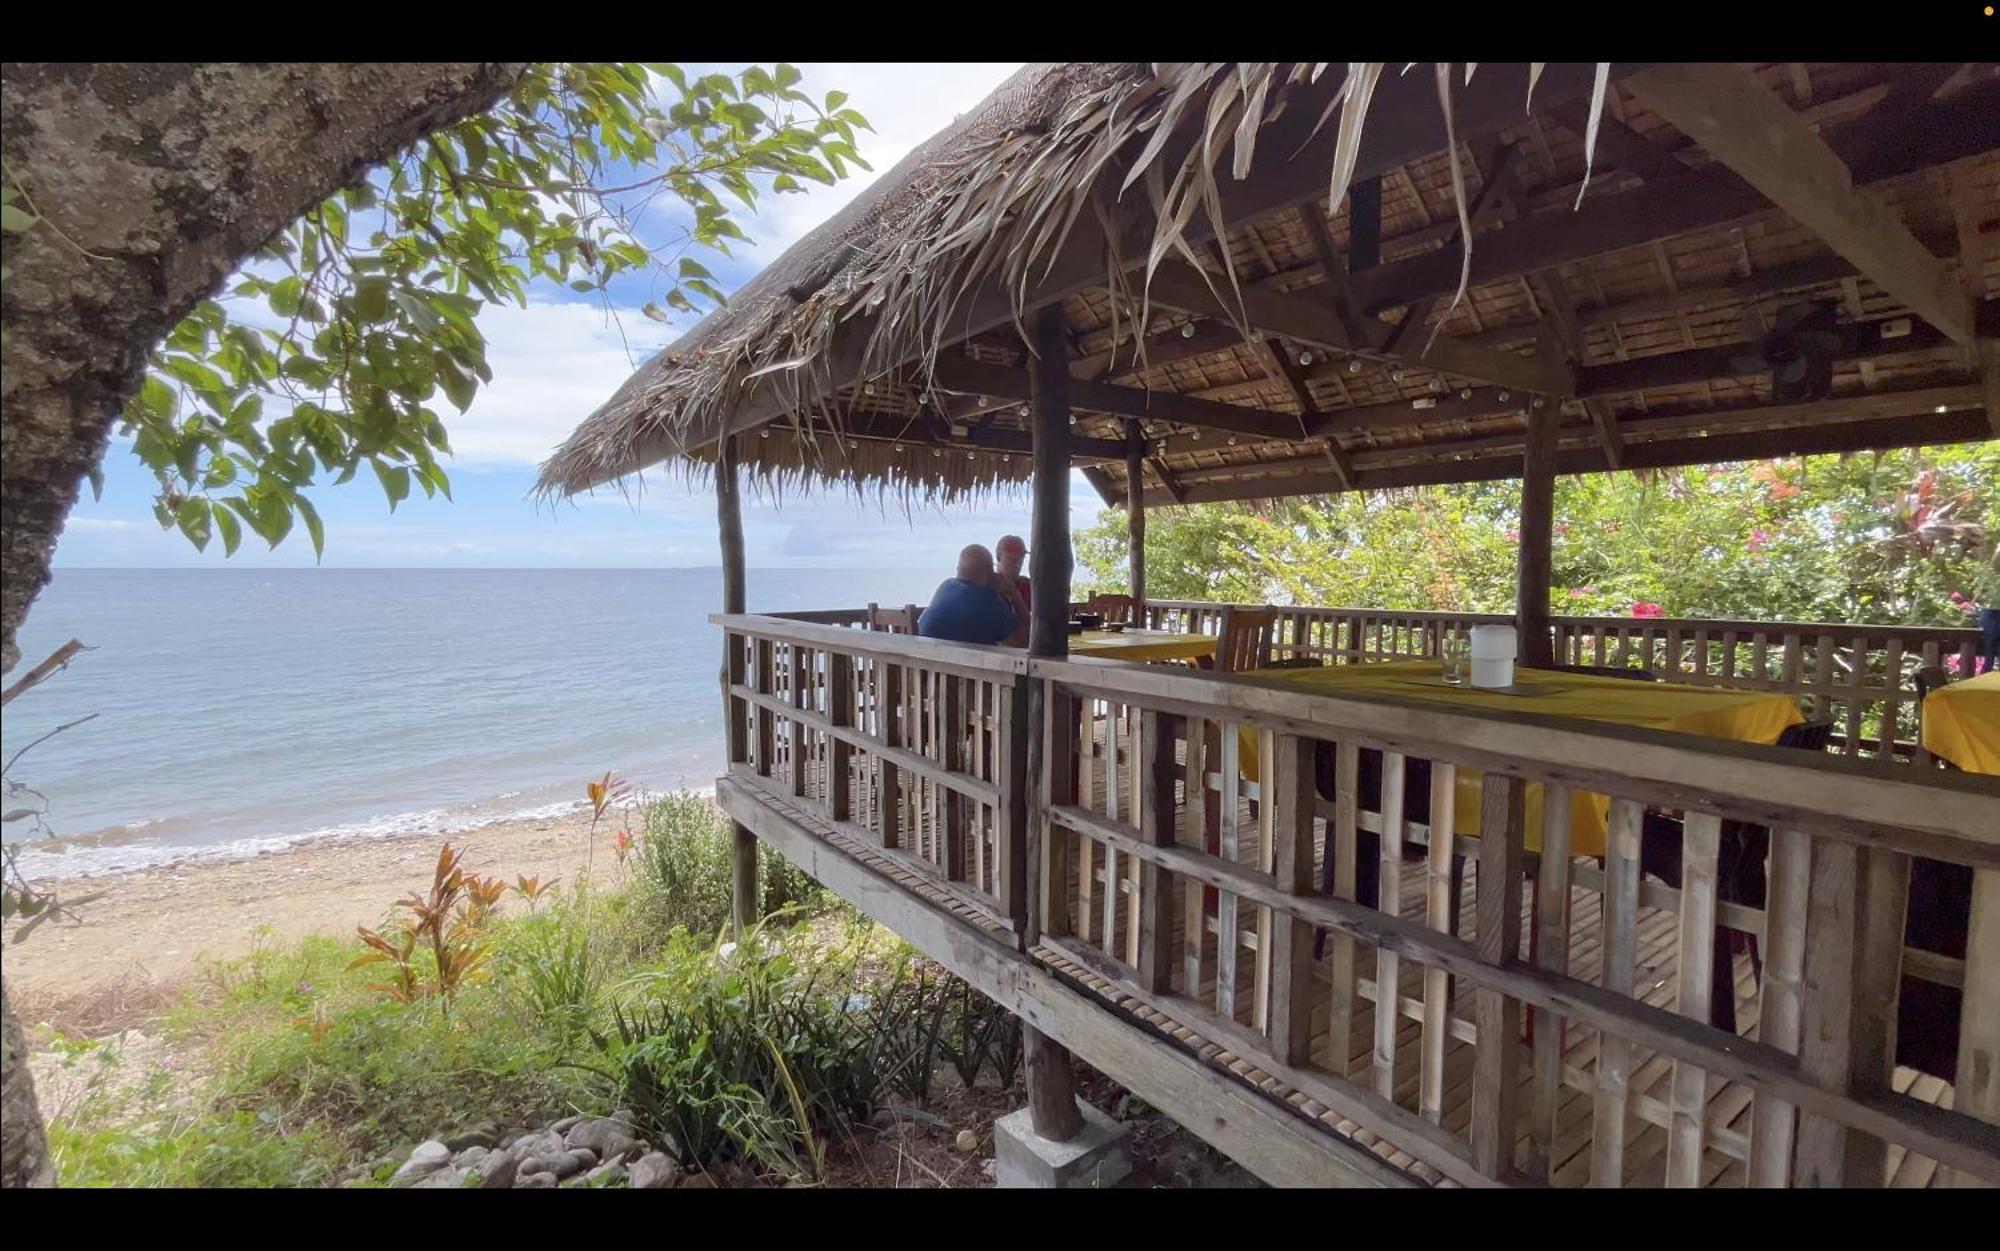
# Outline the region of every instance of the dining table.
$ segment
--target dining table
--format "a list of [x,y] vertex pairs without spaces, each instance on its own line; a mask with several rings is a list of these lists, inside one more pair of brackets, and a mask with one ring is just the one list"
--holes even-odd
[[[1414,660],[1251,671],[1249,676],[1286,689],[1333,695],[1377,694],[1439,705],[1448,709],[1509,711],[1668,731],[1746,743],[1775,744],[1787,728],[1804,722],[1795,700],[1788,694],[1669,682],[1640,681],[1517,666],[1511,687],[1495,690],[1445,682],[1438,660]],[[1604,856],[1610,799],[1603,794],[1572,791],[1571,854],[1580,857]],[[1480,832],[1482,773],[1462,767],[1456,771],[1454,834],[1476,838]],[[1525,794],[1525,847],[1538,852],[1542,825],[1542,784],[1530,781]],[[1243,776],[1257,777],[1260,733],[1251,727],[1239,728],[1239,762]]]
[[1214,635],[1128,628],[1120,630],[1088,629],[1072,635],[1069,640],[1069,655],[1075,656],[1149,663],[1168,661],[1209,662],[1214,658],[1217,640]]
[[1945,685],[1931,691],[1923,702],[1921,741],[1924,750],[1968,772],[2000,776],[2000,670],[1991,670],[1984,674]]

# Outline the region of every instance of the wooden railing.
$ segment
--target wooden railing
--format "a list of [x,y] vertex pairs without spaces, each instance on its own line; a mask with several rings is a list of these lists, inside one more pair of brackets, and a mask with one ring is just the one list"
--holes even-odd
[[[1401,701],[1313,696],[1258,680],[1101,662],[1031,662],[1031,676],[1047,681],[1049,753],[1039,885],[1042,946],[1216,1041],[1268,1074],[1464,1185],[1524,1177],[1557,1183],[1705,1185],[1727,1170],[1745,1184],[1877,1184],[1895,1148],[2000,1180],[2000,1129],[1893,1091],[1892,1053],[1911,855],[1980,866],[1975,932],[2000,910],[2000,793],[1990,783],[1886,778],[1838,760],[1520,715],[1470,716]],[[1717,921],[1761,935],[1765,954],[1754,1041],[1707,1025]],[[1769,908],[1718,900],[1717,848],[1727,819],[1771,829]],[[1392,889],[1379,909],[1355,900],[1362,833],[1379,839],[1381,880],[1400,883],[1406,842],[1422,838],[1430,848],[1423,905],[1406,915]],[[1639,880],[1640,838],[1648,808],[1683,813],[1682,891]],[[1572,825],[1580,791],[1606,796],[1602,861],[1572,861]],[[2000,967],[1963,971],[1966,1022],[1994,1021]],[[1454,853],[1473,859],[1471,935],[1454,937],[1449,873]],[[1336,782],[1331,821],[1316,821],[1316,753],[1329,753]],[[1644,1121],[1664,1131],[1664,1154],[1653,1166],[1624,1157]],[[1412,821],[1416,761],[1428,764],[1428,825]],[[1364,752],[1380,752],[1380,794],[1369,798],[1357,784]],[[1237,771],[1255,775],[1262,803],[1238,807]],[[1465,839],[1451,813],[1476,806],[1481,837]],[[1653,986],[1640,974],[1672,959],[1673,981]],[[1520,915],[1527,890],[1538,918],[1532,943]],[[1104,741],[1076,736],[1077,724],[1104,726]],[[1315,928],[1327,932],[1326,959],[1315,958]],[[1533,1016],[1533,1045],[1521,1039],[1523,1016]]]
[[[1978,632],[1968,629],[1665,618],[1557,616],[1552,619],[1557,663],[1645,668],[1673,682],[1786,692],[1798,698],[1810,719],[1835,723],[1836,750],[1896,764],[1916,759],[1921,705],[1914,683],[1915,670],[1957,657],[1960,672],[1970,674],[1979,644]],[[1435,657],[1441,636],[1479,624],[1512,622],[1505,615],[1308,607],[1283,607],[1274,646],[1279,656],[1309,656],[1331,663]],[[1194,601],[1148,601],[1146,615],[1149,628],[1215,633],[1223,605]]]
[[[774,617],[725,618],[728,756],[731,771],[783,789],[795,802],[818,809],[837,828],[869,844],[998,928],[1017,929],[1027,898],[1019,868],[1005,861],[1002,832],[1026,820],[1015,724],[1026,713],[1020,689],[1026,661],[1020,654]],[[750,630],[726,622],[755,622]]]
[[[1967,1180],[2000,1181],[2000,1116],[1993,1075],[2000,1054],[2000,789],[1990,780],[1931,771],[1885,774],[1836,758],[1530,715],[1460,712],[1393,698],[1315,695],[1263,679],[1100,661],[1031,660],[1019,653],[767,617],[723,616],[731,775],[774,814],[802,814],[835,850],[891,866],[899,883],[1058,973],[1078,970],[1237,1057],[1279,1097],[1320,1106],[1427,1177],[1465,1184],[1879,1184],[1892,1162],[1923,1157]],[[1897,1089],[1893,1039],[1904,972],[1925,961],[1964,991],[1957,1107]],[[1973,869],[1969,952],[1963,961],[1903,948],[1913,856]],[[1740,1035],[1708,1024],[1718,923],[1760,938],[1763,975]],[[1717,857],[1734,821],[1769,831],[1768,900],[1761,906],[1720,897]],[[1679,821],[1681,890],[1639,875],[1649,812]],[[1428,845],[1407,910],[1400,890],[1358,899],[1363,842],[1376,841],[1382,882],[1403,883],[1406,845]],[[1468,859],[1469,924],[1454,928],[1453,857]],[[1029,736],[1042,735],[1042,776],[1025,774]],[[1042,689],[1043,719],[1026,724],[1029,687]],[[1601,858],[1570,854],[1601,837]]]

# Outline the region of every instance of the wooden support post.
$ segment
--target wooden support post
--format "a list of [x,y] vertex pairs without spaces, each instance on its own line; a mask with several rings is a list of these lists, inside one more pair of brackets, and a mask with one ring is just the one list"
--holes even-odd
[[[1989,1123],[2000,1123],[2000,869],[1978,868],[1974,870],[1967,944],[1957,1081],[1953,1110]],[[1961,1170],[1953,1170],[1953,1183],[1959,1187],[1986,1187],[1992,1184]]]
[[[732,615],[745,612],[745,561],[735,440],[723,439],[718,449],[716,484],[719,541],[723,581],[723,611]],[[732,918],[738,938],[757,920],[757,847],[754,835],[741,823],[732,823]],[[728,696],[728,685],[733,675],[727,638],[721,679],[732,732],[732,758],[735,754],[739,713]],[[769,769],[769,737],[762,732],[769,724],[768,713],[760,709],[757,715],[760,731],[760,768]],[[761,690],[768,686],[768,673],[760,670]],[[760,658],[768,665],[768,651],[760,650]]]
[[1550,601],[1554,498],[1559,410],[1555,402],[1543,400],[1540,407],[1530,407],[1522,478],[1517,571],[1517,623],[1519,660],[1523,666],[1547,668],[1554,663],[1550,632]]
[[[1072,563],[1069,528],[1069,399],[1068,342],[1060,304],[1049,304],[1036,311],[1030,360],[1033,439],[1032,609],[1029,655],[1059,659],[1067,656]],[[1081,1132],[1084,1123],[1076,1105],[1068,1050],[1024,1021],[1025,1063],[1031,1118],[1036,1134],[1054,1141],[1067,1141]],[[1033,717],[1042,731],[1030,738],[1030,774],[1037,782],[1037,805],[1030,819],[1040,840],[1062,838],[1047,819],[1047,809],[1067,798],[1051,789],[1054,779],[1067,776],[1066,762],[1049,769],[1041,757],[1052,745],[1050,707],[1067,715],[1067,699],[1051,699],[1046,682],[1033,683]],[[1067,877],[1067,857],[1045,851],[1038,861],[1045,871],[1060,868]],[[1047,899],[1061,899],[1064,882],[1045,882],[1040,894]]]
[[1126,475],[1127,485],[1129,592],[1134,602],[1132,624],[1143,627],[1145,620],[1146,581],[1145,552],[1146,517],[1143,496],[1143,469],[1146,457],[1146,444],[1139,419],[1126,419],[1127,440]]
[[[1271,735],[1272,750],[1265,771],[1272,783],[1262,796],[1262,807],[1271,814],[1271,854],[1276,885],[1289,894],[1304,895],[1312,892],[1314,786],[1312,740],[1293,735]],[[1258,953],[1269,958],[1272,1000],[1269,1033],[1273,1053],[1286,1064],[1301,1065],[1310,1061],[1312,992],[1314,977],[1311,928],[1304,920],[1285,916],[1273,918],[1269,950]]]
[[1381,180],[1378,176],[1353,183],[1350,188],[1350,244],[1347,269],[1353,274],[1373,268],[1381,263]]
[[[1134,797],[1134,818],[1146,842],[1159,846],[1174,845],[1176,826],[1175,786],[1177,767],[1174,748],[1180,718],[1146,708],[1139,713],[1138,741],[1135,752],[1140,762],[1139,784]],[[1140,926],[1137,960],[1140,981],[1150,992],[1170,989],[1173,957],[1173,878],[1166,869],[1147,860],[1139,867],[1139,893],[1132,908]],[[1189,884],[1189,892],[1199,894],[1199,884]]]
[[[1525,784],[1520,779],[1488,771],[1483,778],[1475,946],[1481,961],[1501,967],[1518,960],[1520,946]],[[1505,1178],[1513,1172],[1522,1047],[1519,1001],[1499,990],[1482,988],[1475,992],[1475,1020],[1479,1041],[1474,1060],[1471,1143],[1475,1168],[1488,1177]]]
[[[1816,1082],[1866,1096],[1887,1096],[1893,1071],[1895,1013],[1908,894],[1909,856],[1891,850],[1818,839],[1813,846],[1805,953],[1803,1030],[1799,1054],[1800,1073]],[[1880,1138],[1801,1110],[1798,1124],[1793,1179],[1797,1187],[1880,1187],[1885,1183],[1886,1145]]]

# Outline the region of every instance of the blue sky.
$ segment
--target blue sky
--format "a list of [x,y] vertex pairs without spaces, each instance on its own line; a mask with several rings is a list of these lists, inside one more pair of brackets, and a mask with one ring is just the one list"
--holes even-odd
[[[602,567],[711,565],[717,563],[713,498],[705,489],[694,493],[656,472],[638,482],[632,498],[612,492],[539,507],[526,499],[537,463],[645,359],[692,323],[659,325],[637,311],[655,293],[646,277],[613,283],[614,320],[597,301],[545,283],[532,290],[528,308],[491,307],[481,315],[494,377],[466,413],[451,419],[453,502],[412,497],[392,514],[370,475],[311,493],[328,529],[324,564],[331,567]],[[729,258],[701,258],[731,292],[918,144],[972,106],[1016,68],[1015,64],[927,63],[800,64],[807,93],[843,90],[874,127],[858,144],[875,171],[798,195],[761,197],[757,214],[739,219],[756,244]],[[924,561],[947,569],[959,545],[1030,529],[1026,494],[994,500],[979,509],[902,511],[835,492],[774,503],[752,497],[745,500],[745,546],[751,567],[890,568]],[[189,567],[225,565],[219,543],[199,554],[176,532],[161,532],[151,514],[156,482],[121,440],[106,457],[103,500],[85,495],[69,520],[55,558],[59,567]],[[249,535],[230,566],[311,566],[314,554],[301,533],[272,551]],[[1074,526],[1087,525],[1099,511],[1097,494],[1077,476],[1072,487]]]

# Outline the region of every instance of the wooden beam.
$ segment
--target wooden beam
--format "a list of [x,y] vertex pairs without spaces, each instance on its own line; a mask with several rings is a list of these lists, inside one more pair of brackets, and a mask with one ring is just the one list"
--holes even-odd
[[[723,580],[723,612],[736,615],[745,612],[746,578],[737,449],[733,438],[723,440],[718,448],[715,475],[719,541]],[[732,869],[731,914],[735,934],[739,939],[757,922],[757,843],[754,834],[740,823],[732,823]],[[725,634],[725,652],[721,674],[726,716],[732,719],[732,740],[737,737],[733,718],[738,714],[727,692],[731,680],[729,647],[735,644]]]
[[1139,420],[1127,419],[1127,444],[1125,505],[1128,513],[1128,590],[1134,601],[1133,625],[1141,625],[1145,622],[1144,607],[1146,592],[1145,540],[1146,520],[1144,498],[1143,469],[1147,444]]
[[1108,507],[1117,507],[1122,505],[1123,495],[1112,485],[1109,476],[1100,466],[1085,466],[1081,471],[1086,480],[1099,495],[1103,503]]
[[1946,266],[1919,244],[1894,211],[1856,192],[1852,172],[1833,149],[1747,68],[1729,65],[1670,64],[1655,67],[1629,78],[1626,85],[1640,101],[1695,140],[1714,157],[1812,231],[1877,284],[1962,345],[1972,339],[1972,302]]
[[[1594,201],[1574,211],[1559,209],[1535,214],[1480,242],[1472,258],[1472,284],[1476,286],[1727,222],[1769,209],[1770,201],[1729,169],[1712,166]],[[1985,82],[1912,112],[1891,127],[1864,117],[1826,136],[1831,149],[1847,164],[1857,185],[1864,185],[1987,151],[2000,143],[2000,82]],[[1368,315],[1456,289],[1460,259],[1442,252],[1384,265],[1352,277],[1355,299]]]
[[[1197,321],[1146,336],[1146,358],[1142,366],[1149,369],[1176,362],[1205,356],[1242,344],[1244,340],[1240,332],[1228,321]],[[1107,380],[1115,376],[1137,376],[1142,365],[1133,349],[1133,340],[1128,337],[1118,344],[1078,358],[1071,366],[1072,377],[1081,380]],[[1192,326],[1193,334],[1184,333],[1187,324]]]
[[[1581,368],[1577,372],[1575,395],[1580,398],[1632,392],[1708,380],[1747,376],[1736,367],[1735,360],[1755,345],[1738,343],[1718,347],[1663,354]],[[1877,359],[1893,355],[1928,351],[1950,343],[1945,334],[1923,322],[1909,318],[1891,318],[1878,321],[1841,323],[1834,330],[1839,342],[1834,354],[1835,361]],[[1896,333],[1906,325],[1908,333]]]
[[[1584,360],[1584,344],[1582,332],[1577,324],[1574,309],[1559,276],[1537,275],[1528,279],[1531,291],[1545,315],[1540,343],[1546,351],[1552,345],[1559,349],[1573,372]],[[1585,399],[1582,404],[1598,434],[1610,469],[1620,468],[1623,456],[1623,442],[1612,413],[1601,399]]]
[[1310,435],[1325,437],[1336,431],[1355,431],[1393,429],[1433,422],[1465,420],[1527,411],[1531,398],[1527,393],[1495,387],[1469,388],[1469,395],[1458,392],[1335,409],[1324,412],[1306,426]]
[[[909,418],[862,414],[843,418],[838,426],[817,422],[811,427],[812,436],[830,441],[849,438],[878,442],[907,443],[920,446],[986,450],[1031,456],[1034,444],[1029,431],[986,425],[971,425],[963,436],[952,436],[946,423],[919,415]],[[1124,441],[1071,435],[1070,450],[1073,461],[1121,461],[1124,456]]]
[[1554,662],[1550,629],[1550,604],[1557,442],[1560,414],[1553,406],[1546,406],[1529,412],[1518,524],[1516,622],[1520,662],[1528,667],[1549,668]]
[[[1069,528],[1069,457],[1070,421],[1068,347],[1060,304],[1039,308],[1033,320],[1033,347],[1029,367],[1034,442],[1032,582],[1033,598],[1029,655],[1058,658],[1066,656],[1072,558]],[[1076,1102],[1068,1051],[1052,1038],[1024,1022],[1024,1062],[1032,1126],[1038,1135],[1060,1143],[1074,1138],[1084,1127]],[[1032,734],[1029,777],[1041,777],[1041,753],[1033,750],[1039,742],[1046,752],[1046,734]],[[1031,698],[1030,725],[1038,725],[1047,697],[1044,683],[1032,685],[1040,699]],[[1044,828],[1039,814],[1030,814],[1031,825]]]
[[1381,179],[1379,175],[1357,180],[1351,184],[1349,195],[1350,211],[1350,245],[1349,270],[1356,273],[1373,268],[1381,263]]
[[[1290,354],[1282,342],[1274,338],[1265,339],[1265,347],[1281,378],[1292,392],[1303,422],[1309,427],[1323,416],[1306,383],[1303,368]],[[1325,459],[1346,486],[1353,482],[1353,467],[1348,456],[1333,437],[1325,436],[1321,445]]]
[[[1167,492],[1173,503],[1183,505],[1187,503],[1184,490],[1175,474],[1160,456],[1149,457],[1149,463],[1160,480],[1163,489]],[[1143,497],[1143,482],[1140,489]]]
[[[1259,438],[1297,440],[1304,434],[1296,416],[1224,404],[1164,391],[1153,391],[1071,379],[1067,389],[1067,402],[1079,410],[1226,430]],[[944,356],[936,362],[934,375],[941,387],[1028,399],[1031,388],[1027,369],[988,363],[957,356]]]
[[[1427,344],[1419,341],[1380,350],[1384,355],[1452,375],[1530,391],[1561,394],[1567,387],[1565,379],[1548,377],[1535,362],[1522,357],[1471,347],[1441,334]],[[1240,314],[1253,330],[1336,351],[1353,351],[1335,309],[1315,300],[1247,287],[1243,289]],[[1208,278],[1184,265],[1163,265],[1151,281],[1150,296],[1157,303],[1206,316],[1234,319],[1238,312],[1228,304],[1233,292],[1218,297]]]
[[[1841,423],[1803,429],[1745,432],[1641,442],[1637,423],[1626,423],[1626,469],[1678,467],[1799,455],[1864,451],[1978,441],[1994,437],[1983,408]],[[1467,461],[1452,461],[1450,445],[1439,445],[1437,459],[1421,464],[1385,469],[1358,468],[1354,489],[1371,490],[1461,482],[1505,480],[1520,475],[1520,462],[1509,455],[1491,455]],[[1331,470],[1301,470],[1253,478],[1184,483],[1185,502],[1198,503],[1336,493],[1343,488]],[[1607,471],[1601,451],[1595,446],[1557,453],[1557,474],[1568,475]]]

